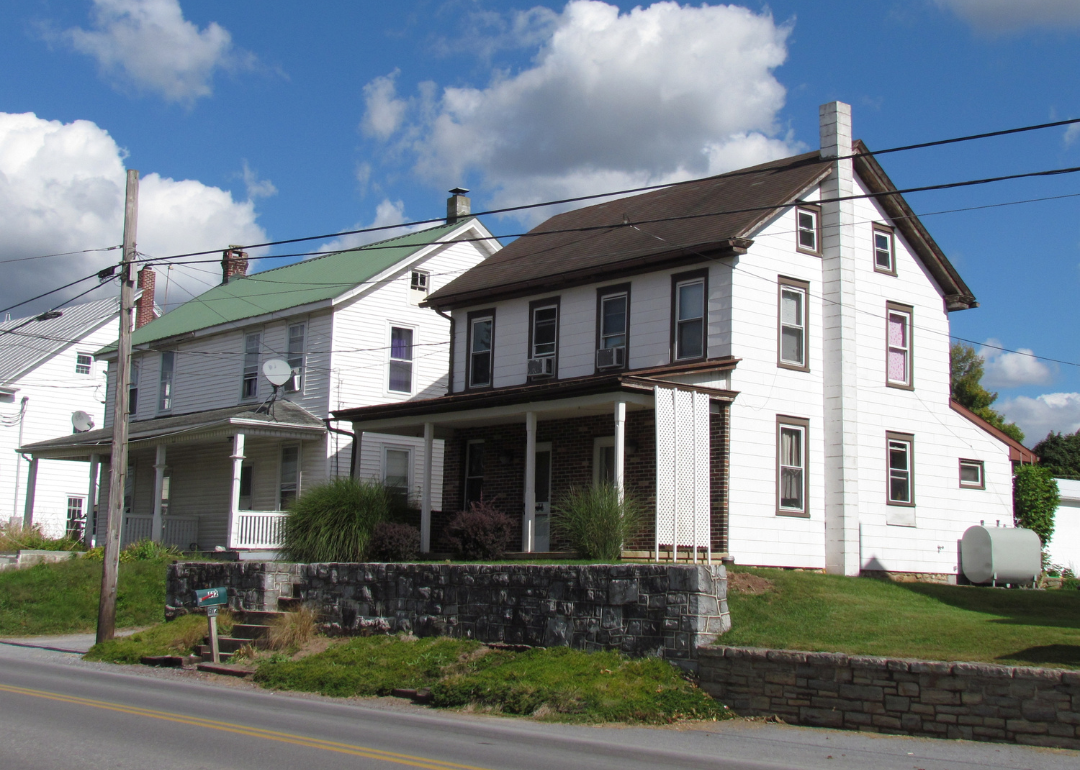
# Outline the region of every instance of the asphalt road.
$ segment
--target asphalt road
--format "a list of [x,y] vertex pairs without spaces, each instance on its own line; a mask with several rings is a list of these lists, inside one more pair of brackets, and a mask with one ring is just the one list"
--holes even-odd
[[85,648],[85,639],[0,640],[0,766],[3,770],[91,768],[145,769],[229,768],[263,770],[282,768],[426,768],[433,770],[561,770],[687,768],[880,768],[884,770],[952,770],[1014,768],[1077,770],[1080,753],[993,744],[877,736],[734,720],[675,729],[573,726],[436,711],[391,699],[347,700],[264,692],[246,683],[191,673],[85,663],[72,650]]

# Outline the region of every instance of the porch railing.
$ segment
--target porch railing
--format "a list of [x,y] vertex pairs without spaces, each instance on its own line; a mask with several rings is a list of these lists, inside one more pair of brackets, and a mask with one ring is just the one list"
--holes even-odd
[[[198,517],[172,516],[163,517],[164,525],[163,542],[168,545],[173,545],[183,549],[187,549],[198,540]],[[125,547],[135,542],[152,537],[153,517],[148,515],[125,514],[123,522],[121,537],[121,546]]]
[[259,548],[274,549],[280,547],[283,525],[286,513],[282,511],[243,511],[238,513],[234,522],[232,540],[230,547],[234,549],[243,548]]

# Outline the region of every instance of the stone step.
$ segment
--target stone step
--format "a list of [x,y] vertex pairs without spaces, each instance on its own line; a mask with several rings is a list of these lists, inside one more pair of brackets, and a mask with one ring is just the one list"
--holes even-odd
[[285,613],[279,611],[233,610],[233,617],[242,624],[251,625],[268,625],[275,619],[284,615]]
[[[203,662],[212,662],[212,653],[209,645],[200,645],[197,649],[197,653]],[[223,652],[219,650],[219,661],[224,662],[229,660],[233,657],[231,652]]]
[[280,611],[287,612],[297,611],[303,607],[302,599],[295,597],[280,597],[278,600],[278,607]]
[[231,637],[237,639],[247,639],[256,640],[265,638],[269,632],[269,625],[255,624],[236,623],[232,626],[231,633]]

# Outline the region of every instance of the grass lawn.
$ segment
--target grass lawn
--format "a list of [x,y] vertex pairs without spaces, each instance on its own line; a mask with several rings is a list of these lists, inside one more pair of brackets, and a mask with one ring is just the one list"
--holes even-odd
[[855,578],[780,570],[735,568],[735,573],[749,573],[773,582],[762,594],[728,591],[733,628],[717,642],[733,646],[748,646],[929,659],[1080,668],[1080,591],[1059,590],[1051,591],[1015,590],[913,583],[893,583],[867,578]]
[[[101,561],[78,558],[51,564],[40,564],[30,568],[0,572],[0,636],[28,636],[86,632],[93,631],[96,626],[102,567]],[[120,564],[116,624],[119,628],[146,625],[162,622],[164,614],[166,569],[171,560],[161,559]]]

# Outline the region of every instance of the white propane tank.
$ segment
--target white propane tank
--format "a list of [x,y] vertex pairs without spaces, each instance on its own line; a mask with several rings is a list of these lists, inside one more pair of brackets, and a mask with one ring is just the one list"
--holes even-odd
[[961,557],[963,574],[974,584],[1027,584],[1035,582],[1042,570],[1041,541],[1033,530],[1022,528],[971,526],[965,532],[961,541]]

